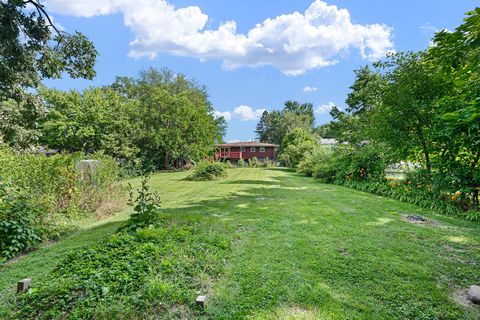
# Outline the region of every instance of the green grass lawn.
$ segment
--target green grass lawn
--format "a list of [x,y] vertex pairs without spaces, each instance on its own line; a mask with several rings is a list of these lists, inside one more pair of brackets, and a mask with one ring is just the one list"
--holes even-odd
[[[152,314],[151,310],[141,318],[158,319],[171,318],[240,319],[480,319],[480,307],[469,304],[465,297],[466,288],[473,284],[480,284],[480,224],[451,217],[440,216],[412,205],[338,186],[322,184],[282,169],[246,169],[230,169],[228,179],[210,182],[185,181],[186,172],[162,173],[152,177],[151,184],[162,196],[163,216],[170,221],[198,221],[203,226],[226,234],[232,240],[231,249],[224,263],[223,272],[213,279],[203,279],[202,290],[190,293],[192,302],[200,291],[207,292],[209,300],[205,311],[188,311],[189,304],[185,312]],[[7,264],[0,272],[0,308],[12,308],[15,303],[13,288],[17,280],[31,276],[35,282],[47,281],[53,268],[66,254],[86,248],[115,232],[128,216],[123,213],[96,225],[86,227],[67,238]],[[405,215],[421,215],[429,219],[428,223],[418,224],[407,221]],[[132,184],[138,184],[138,179],[133,179]],[[178,310],[178,301],[172,301]]]

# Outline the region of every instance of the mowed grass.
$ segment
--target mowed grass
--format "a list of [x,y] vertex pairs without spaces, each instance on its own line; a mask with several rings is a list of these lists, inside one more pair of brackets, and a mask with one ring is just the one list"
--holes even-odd
[[[333,185],[326,185],[281,169],[246,169],[230,169],[228,179],[210,182],[195,182],[183,180],[188,172],[162,173],[152,177],[151,184],[162,196],[164,214],[172,220],[197,220],[208,225],[229,224],[233,228],[225,228],[225,232],[234,232],[232,249],[223,274],[210,287],[207,308],[195,317],[215,319],[480,319],[480,307],[469,304],[466,298],[466,289],[473,284],[480,284],[480,225],[452,217],[441,216],[415,206]],[[83,229],[64,240],[37,251],[5,266],[0,272],[0,304],[7,306],[14,300],[13,288],[17,280],[28,276],[37,281],[44,281],[59,260],[68,252],[87,247],[114,232],[128,216],[125,212],[96,226]],[[425,224],[415,224],[406,220],[405,215],[422,215],[430,221]],[[149,314],[148,318],[165,318],[160,314]],[[129,181],[138,185],[138,179]]]

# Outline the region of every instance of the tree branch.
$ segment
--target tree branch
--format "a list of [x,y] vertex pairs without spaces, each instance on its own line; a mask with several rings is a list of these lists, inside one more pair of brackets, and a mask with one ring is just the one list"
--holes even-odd
[[60,37],[63,37],[62,33],[64,34],[68,34],[68,33],[64,31],[60,31],[53,23],[50,17],[44,8],[44,6],[39,3],[38,0],[27,0],[22,2],[25,5],[29,4],[33,5],[36,9],[40,17],[44,16],[47,20],[49,23],[49,27],[52,27],[55,31]]

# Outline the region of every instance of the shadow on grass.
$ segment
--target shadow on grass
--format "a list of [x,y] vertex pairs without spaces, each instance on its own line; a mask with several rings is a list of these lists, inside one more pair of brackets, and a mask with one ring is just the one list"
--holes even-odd
[[255,185],[279,185],[280,183],[279,181],[275,180],[244,180],[238,179],[236,180],[232,180],[221,182],[221,184],[236,184]]
[[[236,228],[238,240],[226,274],[216,285],[211,305],[206,312],[213,318],[274,318],[282,309],[306,312],[301,310],[335,310],[335,314],[343,314],[353,318],[394,318],[400,314],[412,319],[423,313],[433,317],[439,312],[452,312],[466,319],[475,319],[475,311],[465,310],[451,301],[448,290],[439,291],[436,282],[428,280],[435,277],[435,268],[448,272],[448,265],[431,251],[442,236],[432,231],[418,230],[406,225],[379,224],[363,229],[366,222],[384,217],[384,205],[378,202],[379,197],[332,185],[328,185],[328,189],[335,189],[338,195],[309,192],[292,188],[303,178],[294,175],[272,177],[268,180],[241,180],[227,181],[220,183],[245,185],[240,190],[225,197],[187,203],[183,208],[166,208],[161,211],[170,219],[177,222],[198,220],[210,227],[221,228],[223,223]],[[463,266],[461,281],[465,281],[465,274],[469,274],[470,281],[474,281],[474,266]],[[302,209],[302,203],[317,202],[318,208]],[[414,254],[417,260],[413,264],[403,261]],[[417,235],[419,239],[402,241],[412,233]],[[421,300],[421,309],[416,307],[419,303],[419,296],[436,298]],[[343,213],[346,209],[360,213],[348,216]],[[388,206],[406,206],[401,203],[389,202]],[[409,281],[417,282],[415,288],[409,287]],[[405,305],[413,306],[405,315]],[[300,223],[305,219],[311,222],[307,224]],[[385,293],[387,287],[392,289]],[[279,187],[267,188],[274,185]]]
[[[404,305],[413,306],[406,318],[415,318],[417,311],[433,317],[436,311],[454,311],[461,315],[463,311],[451,301],[446,291],[440,292],[436,285],[434,272],[442,269],[441,262],[436,255],[430,254],[440,237],[435,234],[424,234],[426,230],[415,231],[407,224],[403,230],[395,229],[384,232],[380,229],[389,225],[364,228],[364,222],[382,217],[384,204],[379,204],[375,195],[368,197],[357,191],[329,185],[329,189],[335,189],[338,195],[327,194],[294,189],[302,178],[292,174],[275,176],[267,180],[235,180],[218,183],[242,185],[241,189],[226,196],[207,200],[186,202],[176,208],[164,208],[160,211],[168,221],[176,222],[197,221],[207,228],[218,228],[228,232],[234,227],[236,241],[233,245],[228,269],[219,282],[215,283],[210,306],[205,311],[214,319],[241,319],[259,316],[273,319],[284,311],[302,313],[316,308],[351,318],[393,318],[405,312]],[[62,246],[38,256],[32,262],[39,268],[42,259],[60,259],[65,251],[78,250],[98,241],[116,231],[125,221],[113,221],[85,229],[65,239]],[[475,269],[466,265],[460,274],[464,282],[475,282]],[[414,264],[401,263],[402,255],[409,257],[416,253]],[[342,215],[343,207],[363,213],[359,215]],[[22,272],[9,270],[11,280],[23,277]],[[406,236],[415,233],[422,234],[421,238],[408,238],[408,243],[403,240]],[[317,208],[304,208],[302,203],[317,202]],[[51,262],[41,273],[45,274],[57,263]],[[261,170],[292,171],[284,168],[264,168]],[[355,199],[357,208],[344,199]],[[297,224],[306,218],[312,224]],[[423,300],[418,304],[419,297],[435,297]],[[415,289],[408,285],[410,280],[415,282]],[[314,182],[310,181],[304,181],[304,187]],[[408,251],[403,251],[402,246],[408,247]],[[420,305],[422,310],[413,310]]]

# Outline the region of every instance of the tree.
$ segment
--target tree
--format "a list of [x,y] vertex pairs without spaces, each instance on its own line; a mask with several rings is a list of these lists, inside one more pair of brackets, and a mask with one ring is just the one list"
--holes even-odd
[[277,144],[280,144],[283,136],[282,121],[282,113],[276,110],[271,112],[264,111],[260,120],[256,127],[255,131],[259,140],[259,141]]
[[309,133],[314,131],[314,124],[315,120],[313,110],[313,105],[310,103],[301,104],[295,101],[287,101],[281,111],[276,110],[271,112],[265,111],[256,127],[257,136],[260,141],[277,144],[281,144],[284,136],[289,132],[296,128],[303,128]]
[[[23,102],[18,102],[10,99],[6,101],[0,102],[0,144],[4,143],[17,150],[23,150],[28,148],[37,142],[41,134],[38,125],[38,120],[45,115],[44,107],[39,103],[35,103],[31,104]],[[32,96],[31,98],[36,98]]]
[[462,207],[479,207],[480,173],[480,103],[478,97],[480,89],[480,8],[476,9],[468,13],[464,23],[453,32],[441,31],[434,36],[434,45],[424,52],[402,52],[391,55],[383,61],[357,71],[355,80],[347,100],[348,107],[345,113],[335,109],[331,110],[335,120],[332,125],[340,134],[340,139],[356,144],[361,143],[361,137],[381,152],[383,158],[391,161],[410,160],[422,162],[427,173],[424,177],[419,174],[420,180],[433,187],[434,183],[440,199],[459,191],[462,196]]
[[0,2],[0,100],[12,99],[18,102],[25,102],[28,89],[37,88],[43,78],[59,78],[65,72],[73,78],[84,78],[91,79],[95,76],[94,65],[96,60],[97,52],[91,42],[82,34],[78,32],[70,34],[60,30],[53,24],[50,17],[38,0],[6,0]]
[[200,159],[213,151],[213,145],[221,141],[225,130],[225,119],[215,119],[212,106],[208,99],[208,95],[204,87],[188,79],[182,74],[176,74],[168,69],[157,70],[152,68],[140,73],[137,79],[119,78],[112,87],[134,101],[136,106],[134,111],[135,127],[134,143],[139,147],[139,155],[145,166],[156,168],[168,168],[172,159],[180,156],[195,159]]
[[315,133],[322,138],[329,139],[336,139],[338,135],[338,134],[335,129],[334,124],[333,124],[330,122],[321,125],[315,128]]
[[296,128],[286,134],[282,141],[281,147],[281,151],[279,156],[279,160],[283,162],[287,166],[291,168],[296,168],[298,164],[302,161],[304,157],[307,152],[311,152],[317,144],[314,140],[305,129],[301,128]]
[[437,102],[437,115],[434,120],[436,129],[433,133],[434,138],[437,142],[434,146],[434,150],[437,154],[440,170],[448,174],[455,172],[455,180],[465,181],[466,187],[464,191],[472,194],[473,206],[479,208],[480,172],[480,102],[479,98],[480,86],[480,71],[478,67],[480,63],[480,7],[468,13],[463,23],[453,32],[441,31],[435,35],[434,40],[435,45],[428,50],[427,57],[429,62],[439,66],[442,76],[450,81],[453,88]]
[[102,151],[118,159],[127,159],[136,155],[137,149],[132,142],[133,129],[132,118],[133,101],[129,100],[110,88],[90,88],[80,92],[73,90],[66,92],[58,90],[44,88],[39,92],[45,103],[47,113],[40,127],[42,134],[40,142],[50,147],[61,151],[91,153]]
[[431,158],[433,143],[431,135],[433,123],[433,115],[436,101],[449,91],[450,86],[437,71],[437,67],[425,60],[425,53],[400,52],[389,56],[385,61],[373,64],[377,71],[372,71],[367,67],[363,68],[356,72],[355,83],[351,86],[352,92],[348,95],[347,104],[347,116],[337,111],[332,114],[339,120],[344,131],[349,133],[351,142],[359,143],[363,140],[367,140],[372,143],[378,143],[390,148],[390,155],[392,159],[399,159],[414,158],[422,161],[429,173],[432,167]]

